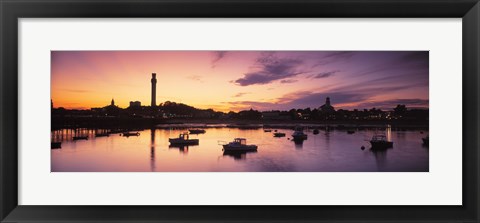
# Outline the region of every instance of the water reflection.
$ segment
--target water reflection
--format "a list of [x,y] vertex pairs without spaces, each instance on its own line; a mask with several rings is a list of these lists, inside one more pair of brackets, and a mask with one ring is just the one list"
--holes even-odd
[[191,146],[185,145],[169,145],[169,149],[178,149],[180,153],[182,153],[186,155],[187,153],[188,155],[189,147],[196,146],[194,145],[189,145]]
[[293,139],[292,141],[294,142],[295,148],[296,149],[301,149],[303,148],[303,144],[306,139]]
[[257,151],[224,151],[223,154],[223,156],[227,156],[235,158],[233,159],[235,160],[242,160],[246,159],[248,153],[257,153]]
[[330,143],[330,130],[327,128],[325,131],[325,135],[324,133],[325,137],[325,141],[328,147]]
[[155,129],[150,129],[150,136],[151,140],[150,141],[150,168],[152,172],[155,171]]
[[374,155],[376,163],[379,172],[380,171],[384,171],[387,161],[387,150],[389,149],[370,149],[371,153]]
[[[343,172],[388,171],[400,172],[405,171],[428,171],[428,162],[429,152],[422,144],[422,137],[428,136],[428,131],[408,130],[397,131],[392,127],[376,128],[355,128],[355,134],[347,134],[347,129],[319,128],[321,134],[313,134],[313,131],[304,131],[308,136],[306,140],[294,140],[290,137],[279,138],[274,136],[272,132],[266,132],[262,129],[245,129],[220,127],[209,128],[205,134],[195,135],[201,143],[193,149],[188,146],[171,146],[168,139],[176,137],[186,129],[156,129],[138,130],[140,136],[130,137],[124,137],[109,129],[110,137],[96,137],[95,135],[106,131],[102,130],[80,129],[82,130],[66,129],[52,131],[51,136],[53,141],[61,142],[61,149],[51,149],[52,172],[70,171],[77,172],[139,172],[154,171],[171,172],[190,171],[300,171],[304,172],[315,171]],[[230,142],[234,138],[246,138],[249,144],[258,145],[258,152],[224,152],[218,141]],[[368,140],[377,133],[384,133],[394,144],[393,149],[383,150],[370,150],[370,144]],[[294,133],[294,129],[278,129],[278,132],[283,132],[289,137]],[[77,135],[88,135],[88,140],[72,140]],[[217,159],[225,156],[229,159]]]
[[385,133],[387,141],[392,141],[392,137],[391,126],[389,125],[387,125],[386,131],[386,135]]

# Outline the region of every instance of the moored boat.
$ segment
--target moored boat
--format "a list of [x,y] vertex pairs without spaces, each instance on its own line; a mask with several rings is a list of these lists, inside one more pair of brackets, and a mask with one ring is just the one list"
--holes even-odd
[[264,132],[272,132],[272,130],[270,129],[264,129]]
[[319,135],[319,130],[318,129],[314,129],[313,132],[313,134],[317,135],[318,133]]
[[141,134],[138,132],[126,132],[122,133],[122,136],[126,137],[133,136],[138,136]]
[[353,130],[349,130],[348,129],[347,134],[354,134],[356,132]]
[[201,129],[190,129],[189,132],[191,134],[204,134],[206,131],[207,130]]
[[372,147],[370,148],[375,149],[383,149],[392,148],[393,146],[393,142],[387,140],[386,136],[384,135],[374,135],[370,141]]
[[88,140],[88,136],[75,136],[74,135],[73,140]]
[[284,137],[287,135],[284,133],[280,132],[276,132],[272,135],[274,135],[274,137]]
[[308,135],[303,132],[303,128],[299,127],[296,127],[296,128],[293,134],[292,133],[293,140],[306,140],[308,137]]
[[51,149],[60,149],[61,147],[61,142],[51,142]]
[[188,133],[181,133],[178,138],[169,138],[169,141],[171,145],[198,145],[199,143],[199,139],[190,139]]
[[229,142],[228,144],[224,144],[223,147],[224,151],[256,151],[258,147],[256,146],[258,145],[247,145],[246,143],[246,139],[244,138],[235,138],[233,142]]

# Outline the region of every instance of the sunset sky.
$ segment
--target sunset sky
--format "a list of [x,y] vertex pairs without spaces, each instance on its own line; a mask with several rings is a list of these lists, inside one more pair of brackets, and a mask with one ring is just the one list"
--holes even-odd
[[186,104],[203,109],[210,108],[220,111],[237,111],[251,108],[263,111],[268,110],[288,110],[292,108],[319,108],[329,96],[335,109],[359,109],[375,107],[390,110],[398,104],[404,104],[408,107],[417,107],[428,108],[429,60],[428,51],[198,51],[51,51],[51,96],[55,107],[64,107],[68,109],[87,109],[109,105],[113,97],[117,106],[127,108],[130,101],[141,101],[142,105],[150,105],[151,73],[157,73],[157,103],[172,101]]

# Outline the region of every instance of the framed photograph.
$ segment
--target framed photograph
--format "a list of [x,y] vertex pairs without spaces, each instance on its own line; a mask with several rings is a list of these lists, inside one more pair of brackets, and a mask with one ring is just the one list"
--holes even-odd
[[182,222],[186,221],[257,222],[297,221],[302,222],[372,221],[387,222],[479,222],[479,154],[478,150],[479,24],[480,7],[477,1],[320,1],[169,1],[97,1],[81,0],[39,1],[1,1],[1,92],[0,135],[1,151],[0,218],[2,222],[145,222]]

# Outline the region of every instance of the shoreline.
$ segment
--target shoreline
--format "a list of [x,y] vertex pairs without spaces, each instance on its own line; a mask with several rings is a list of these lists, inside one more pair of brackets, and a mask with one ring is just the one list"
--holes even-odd
[[52,130],[85,128],[92,129],[177,129],[200,128],[227,128],[256,129],[263,128],[268,129],[272,128],[283,129],[293,129],[298,126],[309,129],[336,129],[341,130],[369,128],[385,128],[389,127],[395,129],[412,129],[429,130],[429,125],[428,121],[419,122],[417,121],[396,120],[386,121],[381,120],[371,121],[362,120],[360,121],[320,121],[298,120],[279,121],[265,120],[212,120],[208,119],[202,120],[180,119],[170,120],[159,120],[151,119],[137,120],[107,119],[99,120],[93,119],[84,119],[86,120],[69,121],[61,123],[52,122]]

